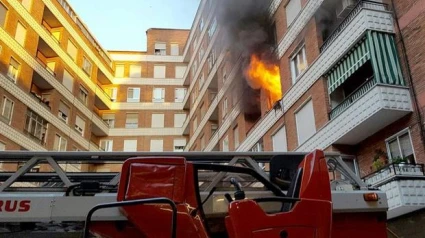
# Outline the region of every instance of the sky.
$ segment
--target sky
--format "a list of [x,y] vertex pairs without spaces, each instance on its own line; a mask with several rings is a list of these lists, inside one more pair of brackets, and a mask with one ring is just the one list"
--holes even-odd
[[146,30],[150,28],[167,28],[190,29],[194,19],[200,0],[108,0],[68,0],[68,1],[77,14],[88,27],[90,31],[105,50],[125,50],[142,51],[146,50]]

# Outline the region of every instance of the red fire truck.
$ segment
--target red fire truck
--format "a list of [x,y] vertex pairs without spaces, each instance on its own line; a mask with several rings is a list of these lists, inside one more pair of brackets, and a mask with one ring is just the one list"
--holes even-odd
[[[11,164],[20,164],[16,172],[0,171],[0,234],[21,237],[35,237],[39,236],[62,237],[96,236],[101,237],[220,237],[240,238],[244,237],[315,237],[319,238],[336,237],[386,237],[386,219],[387,203],[385,193],[368,187],[345,162],[342,155],[325,153],[318,150],[309,154],[293,153],[107,153],[81,152],[0,152],[0,158],[4,168]],[[112,172],[119,167],[121,172]]]

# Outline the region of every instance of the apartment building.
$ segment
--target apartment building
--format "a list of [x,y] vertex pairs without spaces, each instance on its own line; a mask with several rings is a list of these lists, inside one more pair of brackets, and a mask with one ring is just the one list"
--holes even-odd
[[[425,179],[423,165],[425,161],[423,133],[423,63],[421,38],[424,20],[423,1],[408,1],[292,0],[288,1],[274,0],[264,4],[264,11],[271,19],[267,28],[262,29],[269,38],[259,43],[274,43],[274,51],[280,71],[280,81],[283,97],[271,106],[267,102],[269,92],[263,88],[252,87],[246,72],[250,56],[241,46],[250,34],[248,27],[240,29],[241,22],[230,23],[220,4],[226,3],[211,1],[202,1],[194,22],[187,44],[190,57],[187,77],[184,82],[189,90],[184,102],[184,108],[189,111],[187,120],[183,126],[184,132],[189,137],[185,151],[310,151],[317,148],[329,151],[336,151],[351,156],[347,161],[358,174],[368,183],[386,191],[389,198],[391,226],[401,234],[408,234],[400,226],[406,222],[399,217],[422,216],[411,212],[425,208]],[[260,7],[253,1],[246,1],[252,8],[244,10],[244,4],[235,4],[236,10],[227,10],[245,21],[251,17],[259,17],[251,12]],[[230,30],[237,31],[236,38],[225,44]],[[418,229],[412,226],[411,235]]]
[[[425,160],[423,122],[425,101],[423,91],[424,60],[421,56],[424,24],[423,0],[402,1],[398,0],[367,1],[345,0],[295,0],[245,1],[226,5],[226,1],[202,0],[191,29],[185,30],[152,28],[147,31],[147,51],[105,51],[65,0],[0,0],[0,78],[0,150],[46,150],[69,151],[79,150],[128,151],[307,151],[317,149],[340,152],[349,156],[347,161],[355,172],[370,184],[388,192],[390,224],[398,233],[404,217],[423,216],[423,213],[410,213],[424,208],[425,178],[422,164]],[[257,57],[270,80],[258,83],[251,73],[259,68],[253,67],[253,56]]]
[[182,128],[183,124],[186,119],[186,113],[183,109],[183,101],[187,90],[183,85],[183,79],[185,75],[187,66],[182,55],[189,32],[188,30],[164,29],[148,29],[147,34],[147,52],[133,52],[113,51],[109,52],[112,59],[115,76],[111,86],[105,87],[112,97],[113,101],[111,110],[102,111],[102,119],[109,124],[109,136],[96,139],[104,151],[149,151],[153,152],[172,151],[183,151],[186,144],[186,139],[183,135]]
[[107,52],[101,48],[94,37],[85,26],[66,1],[22,0],[24,1],[0,1],[0,14],[1,22],[0,35],[1,89],[0,93],[2,110],[0,139],[2,149],[13,150],[54,150],[61,151],[98,150],[98,146],[94,144],[92,139],[108,135],[109,129],[106,123],[102,120],[100,110],[111,110],[112,103],[110,97],[103,89],[104,85],[110,85],[113,81],[112,61]]

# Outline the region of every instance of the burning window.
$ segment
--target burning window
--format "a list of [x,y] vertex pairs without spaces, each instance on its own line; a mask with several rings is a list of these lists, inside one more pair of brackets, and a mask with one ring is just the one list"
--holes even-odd
[[272,108],[274,104],[282,98],[282,93],[279,68],[275,63],[260,59],[261,58],[254,54],[251,58],[250,64],[246,71],[246,74],[249,86],[253,89],[258,90],[260,89],[266,93],[268,100],[268,109]]

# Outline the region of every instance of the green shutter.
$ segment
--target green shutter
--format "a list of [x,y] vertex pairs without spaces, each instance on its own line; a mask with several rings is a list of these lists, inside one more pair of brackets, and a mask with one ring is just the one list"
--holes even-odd
[[370,49],[371,55],[371,60],[374,72],[375,78],[378,83],[396,85],[400,85],[404,86],[406,85],[402,75],[400,64],[395,43],[394,36],[390,34],[383,33],[372,31],[367,32],[367,41]]
[[335,65],[327,75],[328,79],[328,93],[330,94],[344,82],[348,78],[364,64],[370,59],[369,47],[367,43],[364,38],[355,46],[352,49],[346,56]]

